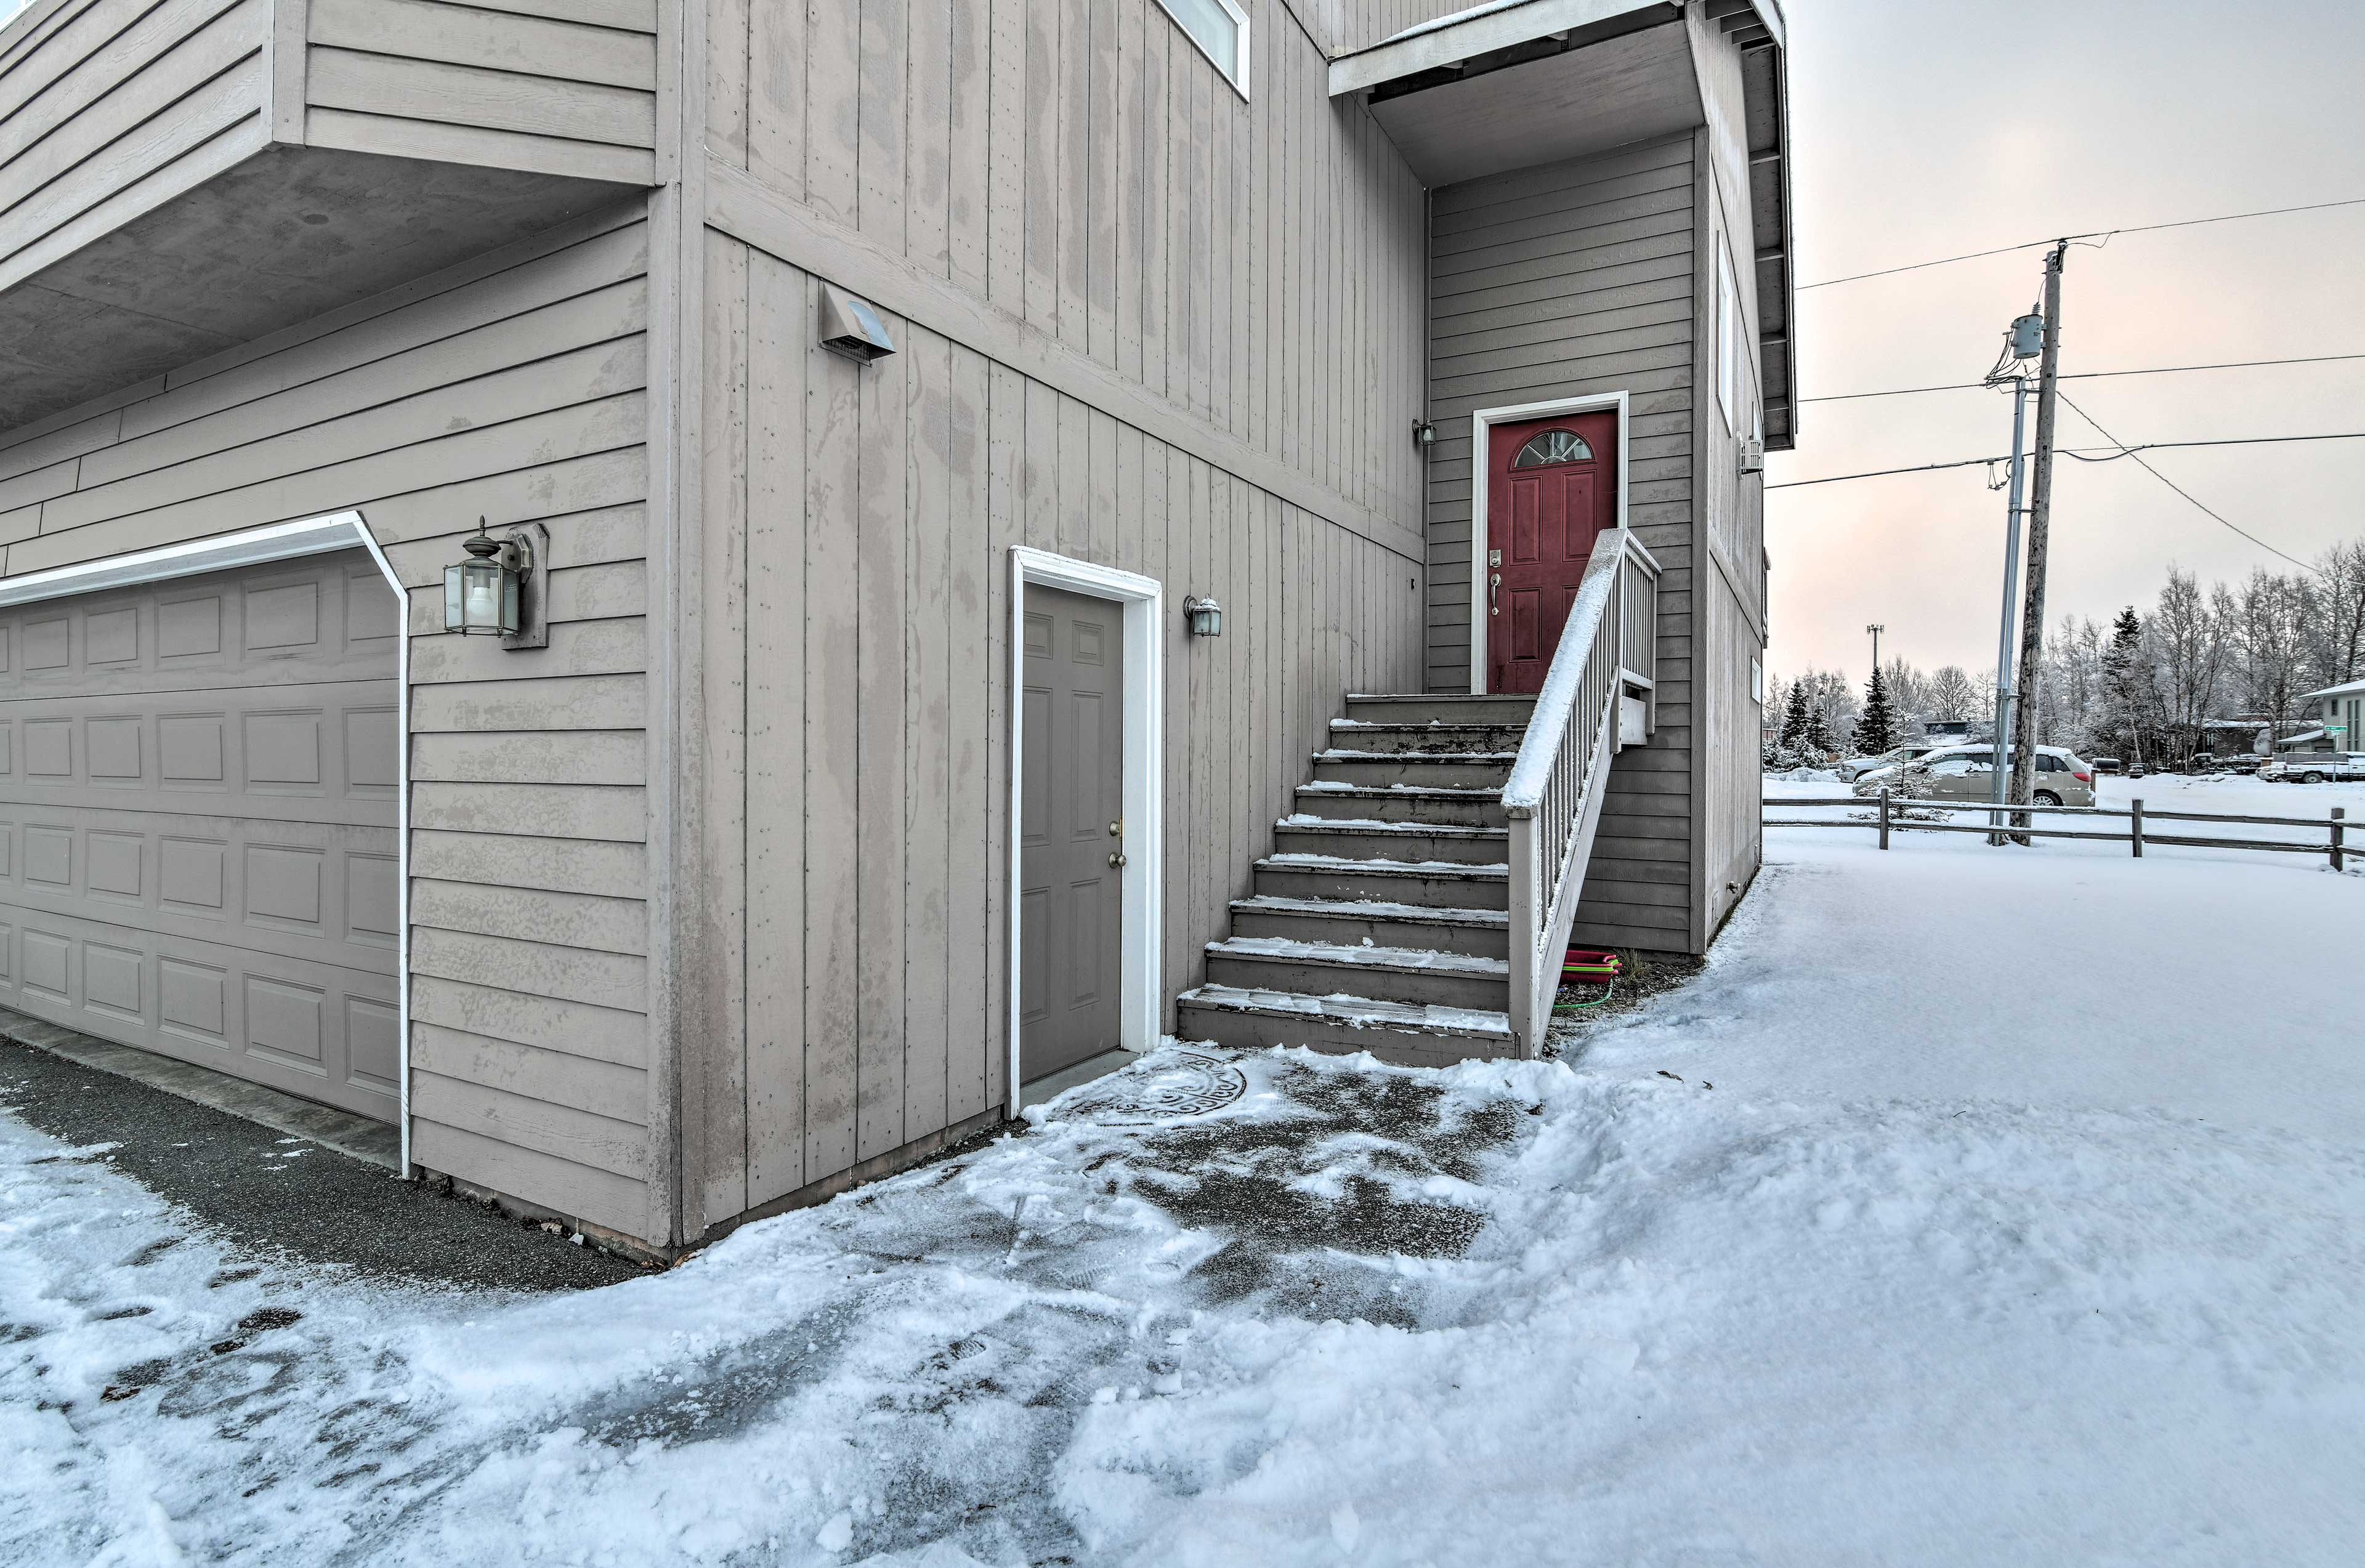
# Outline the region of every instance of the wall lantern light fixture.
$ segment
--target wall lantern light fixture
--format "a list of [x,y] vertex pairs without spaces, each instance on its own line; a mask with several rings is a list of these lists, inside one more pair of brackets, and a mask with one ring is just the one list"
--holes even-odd
[[468,559],[445,568],[444,630],[465,635],[499,636],[507,649],[546,647],[549,633],[542,607],[547,575],[548,531],[538,523],[510,530],[500,538],[490,535],[486,519],[480,517],[477,532],[463,543]]
[[1434,444],[1436,438],[1436,428],[1433,422],[1424,420],[1415,420],[1411,426],[1411,435],[1413,442],[1418,448],[1425,449]]
[[1190,596],[1185,598],[1182,607],[1190,634],[1201,637],[1220,637],[1222,631],[1223,610],[1219,602],[1212,599]]

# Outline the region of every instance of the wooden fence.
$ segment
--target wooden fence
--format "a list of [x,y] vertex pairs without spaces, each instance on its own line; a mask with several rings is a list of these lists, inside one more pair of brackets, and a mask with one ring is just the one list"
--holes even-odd
[[[2135,858],[2143,857],[2146,845],[2170,846],[2325,855],[2334,870],[2345,869],[2345,809],[2333,806],[2325,819],[2149,810],[2139,797],[2126,809],[2015,804],[2000,808],[1989,803],[1896,798],[1884,789],[1876,797],[1782,798],[1765,801],[1764,826],[1872,829],[1877,834],[1878,848],[1888,850],[1892,831],[1946,832],[2125,842]],[[2313,835],[2303,843],[2281,838],[2235,838],[2150,830],[2149,824],[2159,822],[2261,825],[2302,830]],[[1777,810],[1838,806],[1873,809],[1869,814],[1841,819],[1781,817],[1770,814]],[[2036,815],[2125,823],[2119,827],[2055,827],[2035,825]],[[1974,823],[1938,821],[1902,813],[1923,811],[1976,813],[1985,820]]]

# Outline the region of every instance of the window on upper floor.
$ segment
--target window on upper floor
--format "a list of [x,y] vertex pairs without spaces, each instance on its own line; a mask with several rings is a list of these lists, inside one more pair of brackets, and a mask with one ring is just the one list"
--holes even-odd
[[1160,4],[1190,39],[1245,99],[1249,91],[1248,69],[1250,21],[1246,11],[1234,0],[1158,0]]

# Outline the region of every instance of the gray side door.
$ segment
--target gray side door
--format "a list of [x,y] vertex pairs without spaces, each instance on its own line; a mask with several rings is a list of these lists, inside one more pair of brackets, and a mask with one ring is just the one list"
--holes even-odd
[[1123,608],[1119,603],[1033,585],[1026,589],[1020,896],[1022,1081],[1033,1081],[1120,1044],[1121,979],[1120,871],[1110,859],[1120,853],[1123,769]]
[[398,599],[364,552],[353,551],[0,609],[0,1005],[386,1120],[398,1114]]

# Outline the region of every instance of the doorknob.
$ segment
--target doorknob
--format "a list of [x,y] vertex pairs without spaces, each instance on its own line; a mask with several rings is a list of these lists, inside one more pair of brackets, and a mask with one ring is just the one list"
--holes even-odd
[[1121,852],[1111,852],[1107,857],[1107,864],[1113,868],[1122,868],[1127,865],[1127,857]]

